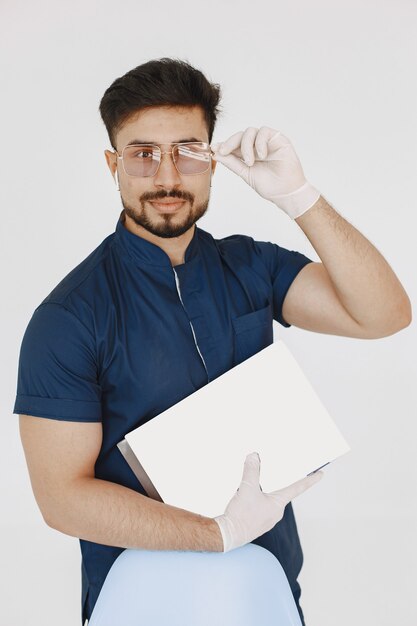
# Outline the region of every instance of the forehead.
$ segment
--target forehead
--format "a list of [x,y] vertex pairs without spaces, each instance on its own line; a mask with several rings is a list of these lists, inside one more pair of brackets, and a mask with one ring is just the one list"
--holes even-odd
[[159,106],[144,109],[129,117],[117,134],[117,144],[120,149],[131,142],[148,143],[171,143],[189,140],[208,141],[208,134],[203,110],[200,106],[186,107],[173,107]]

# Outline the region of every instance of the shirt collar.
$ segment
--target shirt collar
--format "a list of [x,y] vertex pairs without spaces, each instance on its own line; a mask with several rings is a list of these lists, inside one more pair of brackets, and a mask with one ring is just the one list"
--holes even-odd
[[[166,252],[161,248],[155,244],[129,231],[124,225],[119,216],[115,231],[115,238],[120,245],[125,249],[133,260],[150,265],[166,267],[172,268],[171,260]],[[195,223],[194,234],[186,249],[184,257],[184,264],[199,256],[200,251],[199,244],[199,229]]]

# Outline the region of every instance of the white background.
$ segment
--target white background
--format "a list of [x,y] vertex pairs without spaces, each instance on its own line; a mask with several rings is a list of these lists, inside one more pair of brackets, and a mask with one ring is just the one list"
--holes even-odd
[[[170,56],[185,59],[223,87],[223,111],[212,141],[221,141],[245,127],[266,125],[281,130],[292,141],[308,180],[319,189],[337,211],[371,241],[386,258],[416,305],[416,70],[416,3],[411,1],[263,1],[158,2],[73,0],[69,2],[5,0],[0,4],[1,100],[1,248],[2,319],[1,406],[2,412],[1,489],[1,622],[13,626],[68,626],[80,623],[80,556],[78,540],[46,527],[34,500],[18,432],[18,416],[13,414],[20,341],[33,311],[58,282],[114,230],[122,206],[102,153],[110,146],[97,108],[103,93],[115,78],[149,59]],[[306,626],[393,626],[411,626],[417,622],[415,595],[417,573],[415,440],[416,436],[416,328],[413,324],[391,337],[375,340],[352,339],[281,327],[281,334],[353,450],[326,470],[324,480],[293,503],[306,559],[300,579]],[[198,225],[218,237],[240,232],[299,251],[316,261],[320,260],[299,226],[219,163],[214,177],[209,211]]]

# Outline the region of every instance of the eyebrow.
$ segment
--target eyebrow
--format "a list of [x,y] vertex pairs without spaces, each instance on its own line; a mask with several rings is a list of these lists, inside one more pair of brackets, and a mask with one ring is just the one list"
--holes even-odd
[[[158,145],[158,142],[150,140],[146,141],[145,141],[141,139],[135,139],[130,141],[126,144],[127,146],[137,144],[147,144],[147,145],[151,144]],[[173,143],[178,143],[199,142],[203,142],[203,140],[195,138],[196,137],[190,137],[192,138],[179,139],[179,140],[175,142],[170,142]]]

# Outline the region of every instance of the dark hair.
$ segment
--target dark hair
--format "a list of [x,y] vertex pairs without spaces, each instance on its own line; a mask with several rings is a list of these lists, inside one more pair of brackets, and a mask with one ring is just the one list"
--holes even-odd
[[203,110],[208,132],[209,143],[211,142],[217,117],[221,109],[219,103],[221,96],[221,89],[219,84],[209,82],[202,72],[183,60],[164,57],[152,60],[138,66],[115,80],[106,90],[101,100],[99,107],[100,114],[105,125],[112,147],[116,150],[115,139],[117,133],[126,121],[135,113],[142,109],[154,106],[200,106]]

